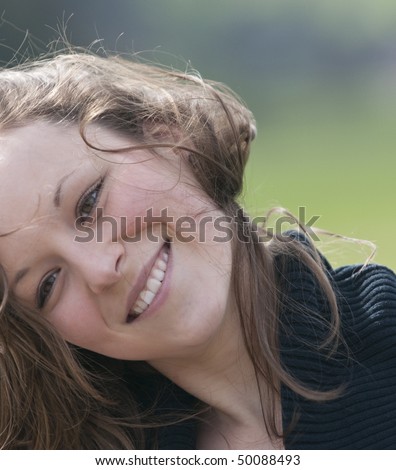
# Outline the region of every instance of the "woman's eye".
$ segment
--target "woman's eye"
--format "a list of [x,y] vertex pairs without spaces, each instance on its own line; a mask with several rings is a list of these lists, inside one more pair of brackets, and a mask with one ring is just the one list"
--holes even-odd
[[76,217],[80,223],[84,223],[90,218],[91,218],[94,210],[98,202],[103,183],[103,178],[99,182],[95,183],[95,185],[87,190],[80,198],[76,208]]
[[37,290],[37,296],[36,300],[37,308],[42,309],[47,302],[51,294],[58,275],[59,274],[59,270],[52,272],[44,277],[40,283]]

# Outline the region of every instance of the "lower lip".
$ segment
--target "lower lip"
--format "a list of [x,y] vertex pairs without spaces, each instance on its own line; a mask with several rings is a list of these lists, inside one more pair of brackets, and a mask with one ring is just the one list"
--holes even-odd
[[167,266],[162,284],[159,290],[149,306],[148,306],[146,310],[136,317],[132,319],[129,323],[135,323],[156,313],[163,304],[168,296],[172,267],[172,262],[173,258],[172,253],[171,244],[169,244]]

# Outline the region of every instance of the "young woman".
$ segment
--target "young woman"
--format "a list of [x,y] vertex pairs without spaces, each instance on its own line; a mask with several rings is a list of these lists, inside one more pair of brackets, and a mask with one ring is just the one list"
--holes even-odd
[[396,275],[380,265],[349,266],[333,271],[303,233],[271,234],[253,224],[236,202],[255,129],[254,117],[232,93],[220,85],[192,76],[113,57],[103,58],[90,54],[68,53],[0,72],[0,261],[2,269],[2,299],[0,321],[0,439],[2,448],[144,448],[253,449],[396,448]]

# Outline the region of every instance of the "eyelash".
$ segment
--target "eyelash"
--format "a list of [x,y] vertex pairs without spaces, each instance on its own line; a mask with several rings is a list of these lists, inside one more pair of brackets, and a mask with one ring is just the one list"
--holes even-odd
[[53,271],[44,277],[40,283],[37,290],[36,300],[36,304],[38,309],[42,309],[45,305],[53,290],[53,285],[54,285],[56,281],[56,276],[53,282],[49,292],[45,293],[43,293],[43,288],[44,288],[49,285],[48,284],[49,279],[54,276],[59,274],[59,269],[55,270],[57,271]]
[[[102,178],[83,193],[79,199],[76,206],[75,215],[79,224],[82,224],[92,218],[91,215],[96,207],[100,197],[101,191],[103,186],[104,178]],[[44,276],[37,289],[36,300],[37,309],[41,309],[44,307],[52,293],[56,278],[60,271],[60,268]],[[86,211],[86,215],[83,215],[83,207],[95,193],[95,198],[89,211]],[[44,292],[44,289],[49,285],[48,281],[53,278],[52,284],[48,292]]]
[[[103,185],[104,178],[102,178],[82,194],[77,204],[75,214],[78,223],[82,224],[88,221],[92,221],[92,214],[98,203]],[[83,214],[83,208],[85,204],[86,204],[88,200],[96,192],[95,198],[90,209]]]

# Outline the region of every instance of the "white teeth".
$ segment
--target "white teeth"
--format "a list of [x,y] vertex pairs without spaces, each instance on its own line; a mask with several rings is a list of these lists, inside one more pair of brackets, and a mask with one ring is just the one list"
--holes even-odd
[[153,277],[158,280],[161,281],[163,280],[165,275],[164,271],[163,271],[159,269],[154,269],[151,274],[152,274]]
[[151,291],[155,293],[160,289],[158,288],[162,285],[161,281],[158,280],[154,278],[150,278],[147,282],[146,287]]
[[[145,310],[147,307],[148,306],[146,302],[145,302],[141,299],[140,298],[136,301],[135,306],[136,307],[142,310]],[[137,308],[133,309],[136,310],[136,309]]]
[[148,305],[151,303],[154,298],[156,294],[150,291],[151,290],[147,290],[140,294],[140,298]]
[[156,267],[161,270],[164,271],[166,270],[166,267],[167,265],[165,261],[161,259],[159,259],[156,263]]
[[148,277],[148,279],[144,288],[140,293],[137,300],[133,306],[132,311],[134,315],[139,315],[144,312],[151,303],[158,292],[162,284],[162,282],[165,276],[165,272],[167,267],[167,263],[169,258],[168,247],[165,247],[161,252],[153,267],[153,268]]

